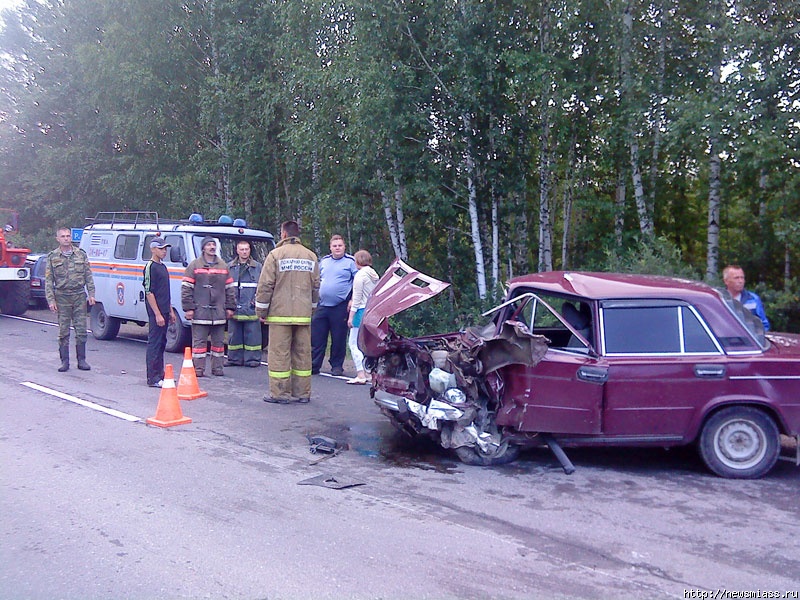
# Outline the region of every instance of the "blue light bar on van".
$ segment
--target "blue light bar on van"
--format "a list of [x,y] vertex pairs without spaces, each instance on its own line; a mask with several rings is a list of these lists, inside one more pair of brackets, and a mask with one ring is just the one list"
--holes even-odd
[[198,213],[192,213],[189,218],[189,222],[193,224],[198,224],[203,223],[204,220],[202,215]]

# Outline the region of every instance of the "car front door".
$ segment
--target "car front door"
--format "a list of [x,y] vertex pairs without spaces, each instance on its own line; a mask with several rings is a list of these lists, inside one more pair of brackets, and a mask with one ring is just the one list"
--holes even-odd
[[[567,303],[575,307],[579,301],[543,297],[540,293],[513,311],[511,318],[524,321],[533,334],[544,335],[551,342],[542,360],[532,367],[516,364],[505,367],[502,372],[504,387],[501,406],[497,416],[498,425],[513,427],[519,431],[584,434],[598,434],[601,430],[601,418],[604,384],[608,370],[585,337],[563,317]],[[586,328],[593,331],[593,321]],[[562,312],[558,312],[553,306],[560,306]]]

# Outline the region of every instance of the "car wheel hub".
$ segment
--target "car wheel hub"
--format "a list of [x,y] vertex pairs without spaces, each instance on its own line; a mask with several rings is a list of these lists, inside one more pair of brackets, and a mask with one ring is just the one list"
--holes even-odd
[[719,451],[719,458],[726,466],[737,469],[747,469],[762,461],[767,449],[763,432],[751,423],[744,421],[735,421],[726,424],[720,428],[716,438],[716,446]]

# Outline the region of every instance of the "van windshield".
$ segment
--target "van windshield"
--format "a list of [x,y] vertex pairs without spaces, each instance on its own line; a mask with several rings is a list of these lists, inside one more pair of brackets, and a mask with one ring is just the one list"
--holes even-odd
[[[220,257],[227,263],[237,257],[236,250],[236,246],[239,241],[244,240],[249,241],[252,249],[251,253],[251,257],[255,260],[263,264],[270,251],[274,248],[274,244],[272,240],[268,238],[250,238],[243,236],[223,235],[213,235],[213,237],[219,241],[220,247],[218,250]],[[193,243],[195,244],[197,256],[200,256],[201,252],[200,244],[204,236],[195,235]]]

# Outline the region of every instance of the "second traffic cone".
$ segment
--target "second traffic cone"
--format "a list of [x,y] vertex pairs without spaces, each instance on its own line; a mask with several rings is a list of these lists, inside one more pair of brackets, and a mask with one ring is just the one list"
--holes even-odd
[[192,358],[192,353],[190,348],[186,348],[185,351],[177,389],[177,395],[180,400],[192,400],[207,396],[207,392],[200,390]]
[[156,415],[147,419],[145,423],[161,427],[167,427],[191,423],[192,419],[188,417],[183,417],[179,400],[176,391],[172,364],[165,365],[165,372],[158,404],[157,408]]

